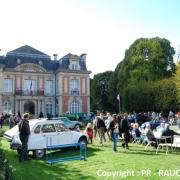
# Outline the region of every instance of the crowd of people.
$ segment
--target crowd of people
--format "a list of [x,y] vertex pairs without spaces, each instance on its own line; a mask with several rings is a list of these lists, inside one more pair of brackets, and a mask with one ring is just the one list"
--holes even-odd
[[28,140],[30,132],[29,121],[28,122],[29,116],[29,115],[30,114],[26,113],[21,116],[22,115],[18,112],[16,115],[12,114],[4,114],[2,113],[0,117],[0,127],[2,128],[6,120],[7,123],[8,121],[9,127],[10,129],[14,127],[14,126],[18,124],[19,132],[19,136],[22,144],[21,147],[20,155],[19,160],[21,162],[28,160],[29,160],[28,155]]
[[0,116],[0,128],[2,128],[5,122],[9,124],[9,128],[11,129],[12,128],[20,122],[21,118],[21,114],[19,112],[15,115],[16,114],[6,114],[2,113]]
[[[170,109],[169,113],[158,113],[154,112],[142,113],[132,113],[126,114],[128,113],[120,114],[112,114],[109,112],[105,114],[101,112],[100,114],[96,116],[92,123],[88,123],[88,124],[85,130],[88,137],[88,143],[92,143],[93,142],[93,138],[97,138],[98,135],[99,139],[99,143],[102,144],[108,140],[113,142],[112,144],[112,148],[115,153],[117,151],[117,147],[118,139],[121,138],[122,140],[122,147],[126,149],[129,149],[128,142],[131,140],[135,142],[136,140],[140,143],[148,143],[148,141],[154,142],[153,144],[156,148],[157,146],[157,140],[155,135],[156,133],[156,136],[158,131],[158,136],[172,136],[178,134],[178,133],[170,129],[169,126],[170,126],[176,121],[177,125],[179,121],[179,128],[180,126],[180,113],[175,114]],[[147,122],[152,121],[159,121],[160,127],[159,125],[157,129],[153,129],[153,128],[150,123],[146,123],[146,125],[144,126],[140,126],[142,122]]]
[[129,131],[128,114],[121,115],[108,113],[107,113],[105,117],[104,113],[101,113],[97,116],[96,116],[93,122],[93,124],[89,123],[88,124],[85,130],[88,136],[88,142],[91,143],[93,138],[99,137],[100,144],[102,144],[108,140],[111,141],[113,141],[113,151],[117,151],[117,144],[119,136],[121,136],[123,140],[122,142],[122,146],[127,149],[130,147],[128,147],[128,143],[130,136]]
[[[129,149],[128,144],[130,140],[139,142],[140,143],[148,143],[148,141],[154,142],[153,145],[157,148],[157,131],[159,136],[172,136],[172,140],[174,135],[178,134],[178,133],[170,129],[170,126],[176,121],[180,130],[180,113],[176,114],[169,110],[169,114],[152,112],[144,113],[136,113],[112,114],[109,112],[105,114],[101,112],[94,118],[93,123],[88,123],[85,129],[85,131],[88,137],[88,143],[93,143],[93,138],[99,138],[99,142],[102,146],[106,141],[112,141],[112,148],[114,152],[116,152],[118,143],[120,137],[122,140],[122,147],[125,149]],[[15,125],[19,124],[20,139],[22,143],[22,148],[20,158],[21,162],[28,159],[27,152],[27,144],[30,131],[29,126],[28,120],[29,118],[29,114],[24,114],[22,118],[19,112],[17,115],[12,115],[7,116],[3,114],[0,117],[0,126],[2,129],[5,119],[8,119],[9,127],[10,128],[14,127]],[[149,121],[159,121],[161,125],[157,127],[159,128],[153,130],[151,125]],[[148,122],[145,126],[140,126],[143,120]]]

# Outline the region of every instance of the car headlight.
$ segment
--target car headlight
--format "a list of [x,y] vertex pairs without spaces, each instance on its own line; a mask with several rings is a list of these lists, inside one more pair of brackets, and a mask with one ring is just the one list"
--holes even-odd
[[21,148],[21,142],[18,135],[15,135],[12,140],[10,144],[10,148],[14,150],[16,150],[20,148]]
[[19,135],[15,135],[12,140],[12,143],[16,143],[20,144],[21,142],[19,138]]

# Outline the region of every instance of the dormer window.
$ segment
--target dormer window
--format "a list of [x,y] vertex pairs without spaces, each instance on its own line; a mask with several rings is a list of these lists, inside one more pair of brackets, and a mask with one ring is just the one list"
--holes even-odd
[[71,69],[74,70],[78,70],[77,62],[74,62],[70,65],[72,66]]
[[80,70],[79,61],[79,59],[74,59],[76,58],[72,59],[71,58],[69,68],[72,70]]
[[18,58],[17,61],[18,65],[19,64],[21,63],[21,59]]
[[43,65],[43,62],[41,60],[37,63],[39,63],[39,65]]

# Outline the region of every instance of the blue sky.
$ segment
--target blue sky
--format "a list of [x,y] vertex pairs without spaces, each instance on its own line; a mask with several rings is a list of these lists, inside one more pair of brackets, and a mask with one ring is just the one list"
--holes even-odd
[[61,57],[69,53],[80,55],[83,53],[87,53],[87,68],[93,72],[91,78],[94,74],[110,70],[114,70],[116,66],[124,57],[124,53],[135,40],[142,37],[146,37],[149,38],[158,36],[169,40],[176,50],[180,42],[179,38],[180,26],[179,22],[180,18],[179,8],[180,10],[180,0],[25,0],[5,0],[7,1],[0,0],[1,4],[1,8],[0,15],[1,19],[0,38],[0,46],[1,50],[0,55],[6,54],[9,51],[17,48],[26,44],[38,49],[50,55],[57,53]]

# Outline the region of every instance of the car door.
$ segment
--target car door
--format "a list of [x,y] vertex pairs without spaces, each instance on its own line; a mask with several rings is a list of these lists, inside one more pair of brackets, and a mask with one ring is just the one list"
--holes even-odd
[[32,131],[29,137],[28,144],[28,149],[32,150],[39,149],[44,149],[46,146],[46,142],[41,131],[42,126],[41,124],[37,124],[32,130]]
[[59,145],[70,144],[74,143],[72,141],[72,131],[69,130],[64,124],[60,123],[56,123],[55,125],[57,133],[57,137]]
[[43,124],[42,127],[41,131],[42,133],[43,139],[44,137],[43,141],[45,142],[46,146],[54,146],[59,145],[58,136],[57,137],[58,132],[56,130],[54,123],[46,123],[48,124]]
[[48,146],[53,146],[58,145],[57,133],[55,128],[54,123],[43,123],[45,124],[40,124],[35,127],[31,134],[29,138],[28,146],[29,146],[28,148],[33,150],[34,149],[45,149],[47,145]]
[[68,144],[72,144],[72,134],[70,130],[65,126],[61,123],[44,123],[46,124],[42,124],[36,125],[31,134],[29,138],[28,145],[28,149],[30,150],[41,149],[45,149],[47,145],[48,146],[54,146]]

